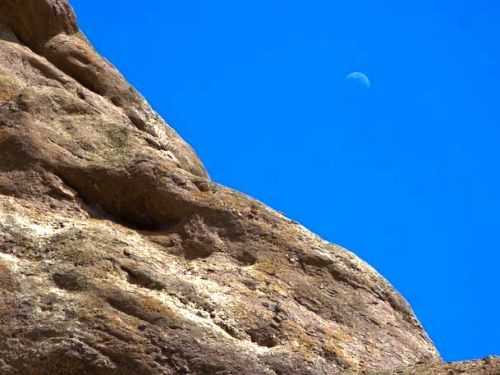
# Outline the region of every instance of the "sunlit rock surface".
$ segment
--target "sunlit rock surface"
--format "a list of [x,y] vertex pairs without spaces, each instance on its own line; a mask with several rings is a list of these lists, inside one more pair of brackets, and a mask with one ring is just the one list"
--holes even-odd
[[406,369],[402,368],[396,370],[386,371],[376,371],[367,373],[363,373],[367,375],[460,375],[500,375],[500,357],[489,357],[482,360],[461,362],[444,364],[437,364],[439,363],[429,364],[421,363]]
[[0,5],[0,375],[265,374],[269,375],[371,373],[440,362],[439,355],[404,299],[378,273],[347,250],[324,241],[296,223],[251,198],[210,181],[201,161],[188,144],[150,108],[144,99],[127,83],[117,70],[97,54],[77,26],[71,7],[63,0],[1,0]]

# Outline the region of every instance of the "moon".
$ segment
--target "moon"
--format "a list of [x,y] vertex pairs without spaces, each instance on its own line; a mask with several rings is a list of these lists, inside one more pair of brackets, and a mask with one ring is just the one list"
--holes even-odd
[[367,75],[365,73],[359,72],[351,72],[353,73],[349,73],[346,77],[346,80],[354,81],[360,85],[368,89],[371,87],[371,82]]

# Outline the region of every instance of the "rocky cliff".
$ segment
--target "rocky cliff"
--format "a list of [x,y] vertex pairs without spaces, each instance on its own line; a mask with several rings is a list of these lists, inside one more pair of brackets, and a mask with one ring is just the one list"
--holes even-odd
[[347,250],[318,238],[303,227],[249,197],[211,181],[193,149],[159,117],[112,65],[98,55],[78,28],[74,13],[66,0],[0,0],[0,375],[273,374],[325,374],[375,372],[441,362],[438,354],[407,303],[382,276]]

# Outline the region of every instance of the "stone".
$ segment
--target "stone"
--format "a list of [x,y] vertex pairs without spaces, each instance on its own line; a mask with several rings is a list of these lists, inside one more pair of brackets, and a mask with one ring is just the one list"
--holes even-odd
[[436,363],[432,364],[417,364],[416,366],[409,368],[403,368],[391,371],[378,372],[370,373],[373,375],[456,375],[460,374],[471,375],[500,375],[500,358],[496,357],[488,357],[481,360],[473,361],[468,361],[453,363],[440,364]]
[[408,368],[418,363],[440,363],[439,354],[403,297],[375,270],[347,250],[327,242],[254,199],[213,182],[193,149],[160,117],[110,63],[98,55],[78,26],[72,9],[66,0],[1,0],[0,7],[0,338],[0,374],[14,375],[267,374],[339,374]]

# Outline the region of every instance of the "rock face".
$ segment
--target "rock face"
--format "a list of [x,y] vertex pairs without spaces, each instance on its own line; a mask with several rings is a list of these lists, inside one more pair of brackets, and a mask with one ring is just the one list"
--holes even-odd
[[420,364],[410,368],[391,371],[379,371],[368,374],[370,375],[456,375],[460,374],[469,375],[500,375],[500,358],[496,357],[496,358],[491,357],[483,360],[477,361],[462,362],[449,364]]
[[148,106],[146,102],[125,80],[116,69],[97,54],[77,26],[71,7],[65,0],[1,0],[0,5],[0,375],[265,374],[275,375],[357,373],[361,371],[379,371],[441,361],[439,355],[404,299],[379,274],[347,250],[327,242],[255,200],[210,181],[204,167],[190,146]]

